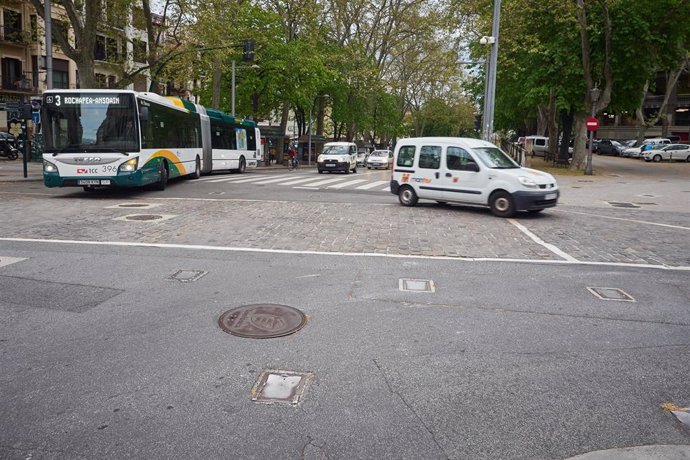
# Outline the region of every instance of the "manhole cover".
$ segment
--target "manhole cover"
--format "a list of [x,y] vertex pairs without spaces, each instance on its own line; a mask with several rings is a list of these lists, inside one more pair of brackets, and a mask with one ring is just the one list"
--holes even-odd
[[160,215],[148,215],[142,214],[140,215],[134,215],[126,216],[126,220],[143,221],[148,221],[161,219],[164,217]]
[[219,319],[219,326],[226,332],[236,336],[248,338],[271,338],[280,337],[294,333],[303,327],[306,323],[306,316],[300,311],[289,306],[274,304],[254,304],[239,307],[228,311],[222,314]]
[[280,370],[264,370],[261,374],[252,388],[251,393],[251,399],[256,402],[269,404],[274,403],[278,403],[295,405],[299,403],[305,391],[307,384],[314,378],[314,374],[309,372],[300,372]]
[[179,270],[175,273],[169,277],[169,279],[186,283],[187,282],[193,282],[198,280],[209,272],[205,271],[199,270],[186,270],[182,269],[184,270]]

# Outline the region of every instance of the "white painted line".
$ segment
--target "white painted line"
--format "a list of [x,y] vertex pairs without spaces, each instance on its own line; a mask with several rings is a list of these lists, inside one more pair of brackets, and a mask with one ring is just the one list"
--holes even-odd
[[308,275],[300,276],[296,277],[296,279],[309,278],[316,277],[320,277],[320,274],[310,274],[312,275]]
[[371,183],[364,185],[356,187],[356,189],[361,190],[367,190],[376,187],[378,187],[384,184],[389,183],[389,181],[376,181]]
[[264,176],[260,177],[244,178],[239,180],[233,181],[234,184],[243,183],[255,182],[258,181],[263,180],[267,177]]
[[330,178],[332,179],[320,180],[314,183],[304,184],[305,186],[314,187],[319,187],[319,186],[335,182],[338,182],[344,180],[344,178]]
[[[206,182],[211,183],[230,182],[234,182],[242,180],[246,180],[246,176],[238,175],[234,176],[221,178],[216,178],[213,180],[209,180]],[[253,176],[252,179],[257,180],[268,177],[269,176],[263,175],[259,176]]]
[[648,225],[657,226],[676,229],[685,230],[690,230],[690,227],[679,226],[675,225],[659,223],[634,219],[621,218],[617,217],[586,213],[582,212],[572,211],[561,209],[554,209],[554,210],[562,212],[583,215],[594,217],[623,221]]
[[297,184],[314,180],[313,176],[308,178],[304,178],[291,181],[282,183],[279,185],[290,185]]
[[319,188],[306,186],[296,186],[291,188],[295,189],[310,190],[316,191],[317,190],[319,190]]
[[256,182],[254,183],[257,184],[266,184],[279,182],[286,181],[293,179],[295,177],[285,176],[280,176],[282,177],[264,180]]
[[354,179],[356,180],[351,180],[343,183],[331,185],[327,188],[340,189],[347,186],[348,186],[363,182],[366,182],[366,179]]
[[552,252],[557,255],[568,261],[577,262],[577,260],[568,254],[558,248],[554,245],[547,243],[541,239],[521,224],[513,219],[507,219],[508,221],[519,229],[524,233],[531,239],[538,244],[544,247]]
[[301,254],[331,256],[364,257],[402,259],[445,260],[451,261],[517,263],[548,265],[571,265],[594,266],[633,268],[656,269],[674,271],[690,271],[690,266],[676,266],[628,263],[588,262],[573,260],[543,260],[500,258],[473,258],[446,256],[433,256],[394,254],[370,253],[358,253],[315,251],[268,249],[256,248],[226,247],[218,246],[128,242],[92,241],[42,239],[28,238],[10,238],[0,237],[0,241],[34,243],[66,244],[100,246],[131,247],[142,247],[199,251],[204,250],[211,251],[284,254]]
[[390,185],[382,189],[381,190],[381,191],[386,192],[391,192],[391,190]]

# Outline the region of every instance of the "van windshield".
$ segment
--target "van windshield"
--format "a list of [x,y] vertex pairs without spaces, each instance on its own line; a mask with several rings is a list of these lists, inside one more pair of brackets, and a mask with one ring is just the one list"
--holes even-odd
[[511,169],[520,168],[520,166],[513,160],[499,149],[495,147],[478,147],[472,149],[479,158],[482,163],[489,168],[494,169]]
[[345,155],[349,154],[349,150],[348,146],[342,146],[338,145],[334,146],[333,145],[329,146],[326,146],[323,151],[322,153],[326,155]]

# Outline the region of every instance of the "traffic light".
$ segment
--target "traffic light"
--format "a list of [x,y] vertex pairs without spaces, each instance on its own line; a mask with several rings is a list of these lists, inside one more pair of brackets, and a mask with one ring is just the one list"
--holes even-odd
[[474,129],[478,132],[481,132],[482,126],[482,119],[483,115],[480,113],[476,114],[475,115]]

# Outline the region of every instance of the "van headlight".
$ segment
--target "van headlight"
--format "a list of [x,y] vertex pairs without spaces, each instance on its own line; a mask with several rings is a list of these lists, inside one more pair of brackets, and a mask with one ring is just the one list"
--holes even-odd
[[526,187],[531,188],[536,188],[537,186],[536,182],[532,179],[528,177],[524,176],[519,176],[518,179],[519,182]]
[[138,158],[133,158],[126,161],[119,166],[119,171],[122,172],[132,172],[136,170],[137,168],[138,162]]
[[57,173],[58,169],[56,165],[44,159],[43,164],[43,169],[44,173]]
[[322,161],[323,163],[323,155],[319,155],[317,158],[317,162],[321,163]]

